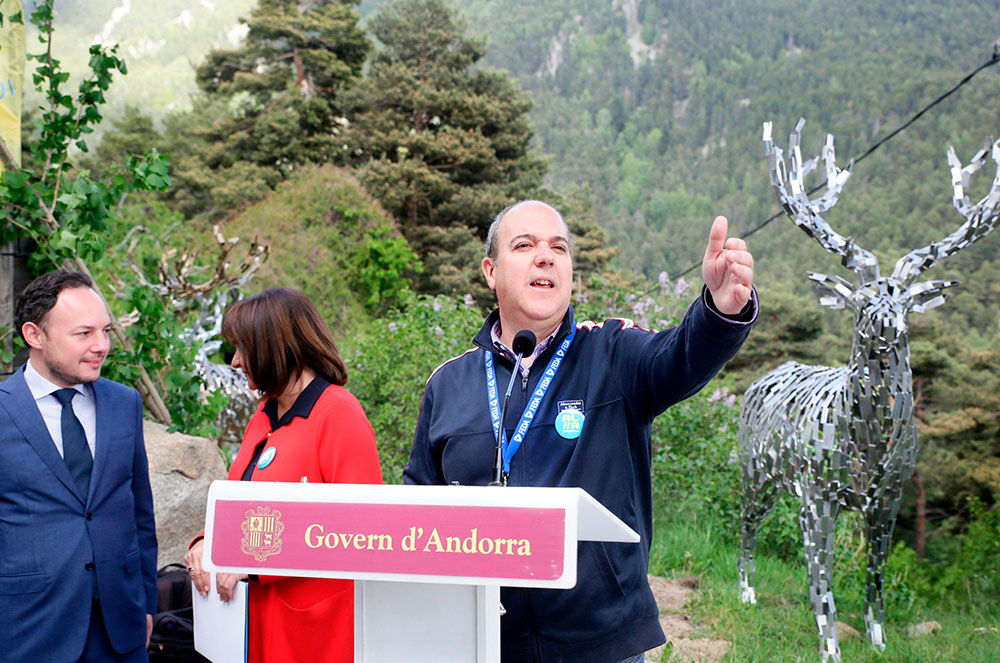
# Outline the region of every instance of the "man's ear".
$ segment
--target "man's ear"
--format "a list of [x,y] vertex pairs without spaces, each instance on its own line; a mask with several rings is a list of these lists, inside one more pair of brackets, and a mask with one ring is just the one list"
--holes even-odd
[[495,291],[495,274],[496,264],[494,259],[486,257],[482,261],[481,266],[489,288]]
[[35,323],[30,321],[23,324],[21,330],[23,336],[29,348],[41,349],[43,332],[41,328]]

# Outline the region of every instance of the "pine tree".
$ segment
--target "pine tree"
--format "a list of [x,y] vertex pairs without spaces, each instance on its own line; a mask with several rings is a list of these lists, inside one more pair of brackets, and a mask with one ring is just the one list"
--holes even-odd
[[175,162],[176,195],[187,214],[225,209],[240,201],[260,199],[299,164],[334,162],[343,152],[343,141],[337,139],[346,121],[339,103],[342,92],[359,76],[371,44],[357,24],[356,0],[263,0],[245,21],[248,30],[244,45],[236,50],[213,50],[196,70],[196,80],[202,92],[192,111],[166,120],[166,133],[171,152],[188,156]]
[[504,73],[472,69],[485,53],[485,41],[465,37],[465,19],[441,0],[398,0],[383,7],[368,26],[383,47],[372,59],[368,77],[353,91],[353,120],[349,135],[352,157],[360,165],[362,181],[397,219],[405,236],[426,267],[417,287],[426,292],[471,293],[483,301],[490,299],[478,267],[481,257],[481,243],[493,215],[508,204],[522,198],[542,195],[541,183],[548,164],[530,146],[534,129],[527,117],[531,102]]

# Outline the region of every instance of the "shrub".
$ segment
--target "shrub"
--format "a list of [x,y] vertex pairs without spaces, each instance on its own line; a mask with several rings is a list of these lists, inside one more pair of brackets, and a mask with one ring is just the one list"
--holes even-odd
[[448,358],[460,354],[470,346],[471,339],[482,323],[482,315],[479,309],[459,297],[439,297],[419,296],[407,293],[399,310],[371,323],[362,333],[357,343],[345,352],[349,376],[348,387],[361,403],[375,431],[385,482],[398,484],[402,479],[402,469],[408,459],[425,384],[433,370]]

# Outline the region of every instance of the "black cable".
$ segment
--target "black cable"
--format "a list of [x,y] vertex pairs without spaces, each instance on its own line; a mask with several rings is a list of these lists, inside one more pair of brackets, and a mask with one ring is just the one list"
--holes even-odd
[[[977,74],[984,69],[1000,62],[1000,41],[993,43],[993,52],[992,57],[963,78],[960,82],[946,92],[935,99],[918,112],[902,125],[878,141],[858,157],[853,160],[855,164],[863,160],[888,141],[907,128],[932,108],[940,103],[970,81]],[[741,239],[745,239],[763,228],[776,219],[784,216],[784,211],[779,211],[771,216],[755,227],[740,236]],[[701,265],[700,261],[682,271],[669,280],[675,280],[684,276]],[[825,187],[827,183],[823,182],[808,190],[807,195],[812,195]]]

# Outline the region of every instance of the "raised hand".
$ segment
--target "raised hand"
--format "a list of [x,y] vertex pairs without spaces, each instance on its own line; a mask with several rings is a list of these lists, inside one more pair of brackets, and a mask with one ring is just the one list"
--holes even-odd
[[743,240],[738,238],[727,238],[728,222],[724,216],[717,216],[712,226],[709,241],[702,264],[702,277],[712,296],[716,307],[722,314],[735,315],[741,311],[750,299],[753,276],[753,258]]

